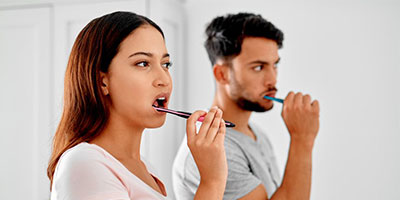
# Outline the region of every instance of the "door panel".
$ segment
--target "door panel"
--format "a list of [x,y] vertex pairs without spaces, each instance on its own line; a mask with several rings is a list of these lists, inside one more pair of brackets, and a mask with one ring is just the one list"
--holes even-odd
[[49,185],[46,173],[47,164],[49,156],[50,138],[51,89],[50,46],[50,8],[33,8],[29,9],[3,10],[0,13],[0,83],[2,90],[0,101],[0,138],[0,155],[1,159],[0,167],[2,171],[0,179],[0,199],[48,199],[49,193]]

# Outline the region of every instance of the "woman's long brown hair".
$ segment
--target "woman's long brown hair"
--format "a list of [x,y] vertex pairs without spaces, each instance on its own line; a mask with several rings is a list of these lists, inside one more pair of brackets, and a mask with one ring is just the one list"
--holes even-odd
[[52,186],[54,173],[58,162],[62,154],[67,150],[82,142],[88,142],[94,139],[103,129],[108,119],[109,114],[108,107],[109,100],[107,96],[102,95],[101,88],[100,72],[107,72],[112,59],[117,54],[120,43],[133,31],[142,25],[150,25],[154,27],[164,36],[162,30],[153,22],[149,19],[143,16],[128,12],[115,12],[95,19],[85,26],[76,39],[71,51],[66,70],[64,84],[64,101],[62,117],[55,134],[53,141],[52,151],[47,171],[48,176]]

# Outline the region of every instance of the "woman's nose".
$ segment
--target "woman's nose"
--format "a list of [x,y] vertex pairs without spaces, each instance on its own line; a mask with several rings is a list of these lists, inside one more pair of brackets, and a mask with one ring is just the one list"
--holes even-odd
[[154,81],[153,85],[156,87],[165,87],[170,85],[171,83],[170,75],[169,72],[163,69],[161,65],[160,67],[157,67],[156,74],[157,72],[156,79]]

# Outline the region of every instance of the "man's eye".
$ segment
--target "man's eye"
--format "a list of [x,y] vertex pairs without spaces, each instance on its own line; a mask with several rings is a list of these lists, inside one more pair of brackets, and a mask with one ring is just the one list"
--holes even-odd
[[149,63],[145,61],[141,61],[143,62],[136,63],[136,66],[143,67],[148,67],[149,65]]
[[260,65],[253,68],[255,71],[261,71],[263,67],[264,66]]
[[167,69],[171,68],[172,64],[171,62],[167,62],[167,63],[162,64],[163,67]]

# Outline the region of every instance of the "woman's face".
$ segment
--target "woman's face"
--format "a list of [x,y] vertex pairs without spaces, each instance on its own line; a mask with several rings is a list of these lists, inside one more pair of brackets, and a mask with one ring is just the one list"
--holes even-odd
[[170,62],[170,58],[166,48],[164,39],[159,31],[150,25],[142,25],[131,33],[121,44],[118,52],[111,62],[109,70],[106,74],[102,74],[103,88],[107,89],[111,100],[110,113],[110,117],[132,126],[143,128],[155,128],[161,126],[165,121],[166,114],[155,110],[152,105],[168,108],[168,102],[172,88],[172,82],[169,71]]

